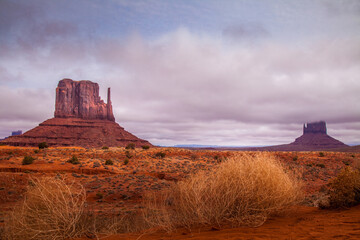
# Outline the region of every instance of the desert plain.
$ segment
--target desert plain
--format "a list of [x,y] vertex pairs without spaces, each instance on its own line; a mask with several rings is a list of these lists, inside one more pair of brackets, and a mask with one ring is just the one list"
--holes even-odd
[[[333,152],[329,151],[289,152],[268,152],[287,168],[296,171],[301,180],[304,197],[301,202],[284,213],[271,216],[260,226],[255,227],[241,226],[231,226],[225,223],[219,227],[201,225],[188,228],[179,228],[171,232],[158,228],[143,228],[137,225],[137,218],[141,216],[144,195],[149,192],[155,193],[163,190],[173,184],[201,171],[210,171],[227,159],[235,156],[250,155],[257,155],[256,151],[205,150],[199,149],[169,148],[152,147],[148,149],[139,148],[129,149],[122,147],[85,148],[77,147],[53,147],[47,148],[0,146],[0,217],[2,228],[11,209],[23,200],[28,186],[32,179],[46,177],[61,178],[81,184],[86,192],[86,200],[87,208],[92,210],[96,215],[107,218],[118,216],[129,216],[132,220],[111,232],[96,235],[86,236],[82,239],[187,239],[360,239],[360,206],[343,209],[319,209],[319,203],[325,196],[328,183],[340,173],[345,167],[356,167],[360,162],[360,152]],[[31,156],[35,159],[32,164],[23,165],[24,156]],[[73,164],[68,161],[74,157],[78,158],[78,164]]]

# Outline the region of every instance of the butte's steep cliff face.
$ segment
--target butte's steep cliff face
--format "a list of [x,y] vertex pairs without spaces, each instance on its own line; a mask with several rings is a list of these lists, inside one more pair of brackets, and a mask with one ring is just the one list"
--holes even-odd
[[110,97],[110,88],[108,88],[108,102],[106,103],[100,98],[99,93],[99,88],[98,84],[90,81],[74,81],[70,79],[62,79],[59,83],[56,89],[55,118],[70,118],[93,119],[107,120],[112,121],[116,121],[113,115]]
[[59,83],[56,89],[56,100],[54,118],[49,119],[40,124],[36,127],[19,136],[10,137],[2,141],[2,143],[17,146],[36,146],[41,142],[46,142],[51,146],[73,146],[90,147],[113,146],[125,146],[129,143],[134,143],[136,146],[151,145],[148,141],[141,139],[126,131],[116,123],[113,114],[110,96],[110,87],[108,90],[107,104],[99,96],[99,85],[90,81],[74,81],[70,79],[62,79]]

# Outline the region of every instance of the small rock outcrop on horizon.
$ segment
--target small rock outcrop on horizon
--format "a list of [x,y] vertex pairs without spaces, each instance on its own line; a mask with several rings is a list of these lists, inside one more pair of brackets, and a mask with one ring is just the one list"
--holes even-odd
[[51,146],[81,146],[79,147],[125,146],[130,143],[134,143],[137,147],[145,145],[152,146],[148,141],[139,138],[128,132],[116,123],[113,113],[112,108],[110,92],[110,88],[108,88],[107,104],[99,97],[99,84],[89,81],[74,81],[70,79],[62,79],[59,83],[56,89],[56,98],[54,118],[49,119],[21,135],[9,137],[0,143],[16,146],[38,146],[39,143],[46,142]]

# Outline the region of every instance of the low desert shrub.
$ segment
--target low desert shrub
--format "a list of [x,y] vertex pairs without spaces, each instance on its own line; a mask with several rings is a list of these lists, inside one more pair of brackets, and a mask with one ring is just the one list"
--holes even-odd
[[105,165],[113,165],[113,161],[110,159],[109,159],[105,161]]
[[268,216],[284,211],[302,199],[302,194],[300,180],[283,167],[272,155],[265,153],[261,153],[252,157],[248,155],[237,157],[233,157],[222,163],[213,172],[199,172],[182,181],[173,184],[169,190],[158,193],[150,193],[145,197],[144,204],[144,216],[147,221],[154,226],[161,227],[170,231],[177,227],[190,227],[197,224],[208,225],[219,227],[223,224],[259,226],[266,220]]
[[34,152],[35,154],[39,153],[39,150],[35,149]]
[[321,163],[320,164],[316,164],[316,166],[321,168],[325,168],[325,165]]
[[297,161],[298,160],[298,156],[294,156],[293,159],[293,161]]
[[33,163],[35,159],[31,156],[25,156],[22,161],[22,165],[28,165]]
[[103,193],[98,193],[100,192],[96,193],[96,198],[99,199],[103,199],[104,196]]
[[130,143],[124,148],[127,149],[133,149],[131,150],[135,149],[135,144],[134,143]]
[[319,152],[319,157],[324,157],[325,156],[323,152]]
[[102,149],[104,150],[108,150],[110,148],[107,146],[103,146]]
[[77,157],[78,156],[73,155],[72,158],[67,161],[68,162],[75,165],[76,164],[80,164],[80,162]]
[[353,169],[350,167],[346,167],[339,173],[337,177],[330,181],[329,186],[329,206],[327,207],[334,208],[345,208],[360,204],[360,174],[359,170]]
[[143,144],[142,149],[147,150],[151,147],[147,145],[144,145]]
[[131,158],[133,157],[131,153],[129,151],[125,151],[125,156],[130,159]]
[[32,179],[32,183],[28,188],[23,201],[15,207],[9,217],[5,219],[4,238],[13,240],[18,239],[70,239],[81,236],[84,232],[80,222],[84,212],[85,197],[85,191],[83,187],[74,182],[69,184],[60,179],[49,178]]
[[167,155],[163,152],[161,151],[156,153],[155,152],[155,157],[158,158],[163,158]]
[[127,157],[124,161],[124,165],[127,165],[129,163],[129,159]]
[[38,144],[39,149],[41,149],[48,148],[48,144],[46,142],[42,142]]

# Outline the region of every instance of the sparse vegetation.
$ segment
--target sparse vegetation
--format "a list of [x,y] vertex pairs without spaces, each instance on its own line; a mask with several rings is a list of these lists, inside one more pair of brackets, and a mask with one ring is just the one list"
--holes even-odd
[[325,156],[323,152],[319,152],[319,157],[324,157]]
[[41,149],[43,149],[48,148],[48,144],[46,142],[42,142],[38,144],[38,148]]
[[74,155],[71,157],[72,158],[67,161],[68,162],[75,165],[78,164],[80,164],[80,162],[77,157],[77,156]]
[[35,149],[34,152],[35,154],[39,153],[39,150]]
[[99,199],[103,199],[104,196],[103,193],[98,193],[100,192],[96,193],[96,198]]
[[131,153],[129,151],[125,151],[125,156],[130,159],[131,158],[133,157]]
[[125,148],[125,149],[129,149],[134,150],[135,148],[135,144],[133,143],[129,143]]
[[124,161],[124,165],[127,165],[129,163],[129,159],[127,157]]
[[103,146],[102,149],[104,150],[108,150],[110,148],[107,146]]
[[298,156],[294,156],[293,159],[293,161],[297,161],[298,160]]
[[316,164],[316,166],[321,168],[325,168],[325,165],[321,163],[320,164]]
[[148,222],[155,226],[163,228],[170,231],[177,227],[190,227],[197,224],[209,225],[219,227],[223,224],[259,226],[271,215],[284,211],[293,205],[299,202],[302,198],[301,184],[297,177],[286,172],[283,166],[269,154],[261,153],[254,157],[248,156],[230,158],[225,162],[219,165],[217,169],[211,172],[201,172],[173,185],[169,190],[158,193],[149,194],[145,199],[145,204],[144,215]]
[[158,158],[164,158],[166,155],[167,154],[161,151],[160,151],[156,153],[155,152],[155,157]]
[[360,204],[360,174],[359,170],[353,169],[350,167],[346,167],[341,171],[337,177],[332,180],[329,184],[329,205],[322,207],[339,208],[345,208]]
[[28,165],[33,163],[35,159],[31,156],[25,156],[22,161],[22,165]]
[[144,145],[143,144],[142,149],[147,150],[151,147],[147,145]]
[[349,166],[350,164],[350,162],[348,161],[343,161],[344,165]]
[[109,159],[105,161],[105,165],[113,165],[114,164],[112,160],[110,159]]

